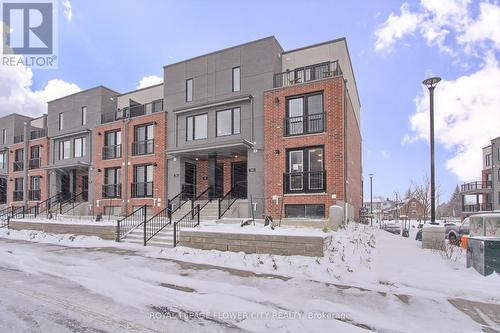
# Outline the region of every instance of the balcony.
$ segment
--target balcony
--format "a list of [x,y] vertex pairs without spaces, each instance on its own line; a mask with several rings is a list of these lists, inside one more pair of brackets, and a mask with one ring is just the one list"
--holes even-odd
[[474,181],[476,182],[465,183],[461,185],[461,192],[464,193],[483,193],[490,192],[492,188],[492,182],[490,181]]
[[139,198],[152,197],[153,195],[153,182],[140,182],[136,183],[132,183],[131,185],[132,193],[132,197],[135,198]]
[[309,193],[326,192],[326,170],[321,171],[303,172],[298,172],[284,173],[283,177],[284,189],[284,193]]
[[141,155],[152,154],[154,151],[154,139],[149,139],[151,140],[136,141],[132,143],[132,155],[135,156]]
[[306,116],[301,116],[285,118],[284,125],[284,136],[289,136],[302,135],[307,134],[320,133],[325,131],[326,115],[325,113],[319,113],[315,114],[311,114]]
[[23,201],[23,190],[16,190],[14,191],[13,192],[13,201]]
[[159,99],[150,103],[134,105],[134,106],[122,108],[110,113],[105,113],[101,115],[101,123],[106,123],[121,119],[127,118],[131,118],[163,111],[163,99]]
[[28,191],[28,194],[29,200],[33,201],[37,201],[41,200],[41,193],[40,189],[32,189]]
[[298,84],[334,77],[342,74],[342,72],[338,61],[334,61],[307,66],[284,72],[275,74],[273,84],[274,88],[277,88],[291,86]]
[[40,168],[41,163],[41,159],[39,158],[33,158],[29,160],[29,169],[36,169]]
[[30,132],[30,139],[32,140],[44,137],[48,134],[47,133],[46,129],[41,129],[39,130],[34,130]]
[[121,158],[122,154],[121,144],[118,145],[108,146],[103,147],[102,152],[102,159],[105,160],[119,158]]
[[13,164],[13,171],[23,171],[24,169],[24,162],[22,161],[14,161]]
[[463,212],[467,212],[465,213],[472,212],[477,212],[488,211],[492,211],[492,203],[479,203],[477,204],[469,204],[463,205]]
[[106,184],[102,185],[102,197],[105,198],[121,198],[121,184]]
[[18,135],[14,136],[14,144],[19,143],[24,141],[24,135]]

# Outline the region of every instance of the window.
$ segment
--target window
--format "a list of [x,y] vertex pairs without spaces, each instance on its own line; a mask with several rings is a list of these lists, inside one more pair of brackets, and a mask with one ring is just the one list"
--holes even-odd
[[82,138],[75,138],[74,141],[74,156],[75,158],[82,157],[86,155],[86,138],[84,137],[80,137]]
[[153,197],[153,164],[145,164],[143,165],[134,165],[134,182],[132,185],[132,197]]
[[202,115],[190,116],[186,118],[187,125],[186,123],[187,135],[186,140],[188,141],[202,139],[206,139],[208,134],[208,114],[200,114]]
[[71,158],[71,142],[70,140],[66,140],[64,141],[60,141],[59,144],[59,160],[63,160]]
[[498,180],[500,183],[500,167],[498,170]]
[[497,160],[500,161],[500,148],[498,148],[497,151]]
[[416,202],[414,201],[412,202],[411,203],[411,208],[416,208]]
[[38,146],[34,146],[30,147],[30,152],[29,169],[35,169],[40,167],[40,146],[36,145]]
[[86,125],[87,121],[87,107],[85,106],[83,106],[81,112],[81,125]]
[[7,133],[6,129],[2,129],[2,144],[6,144],[7,140]]
[[113,168],[106,168],[104,176],[103,195],[104,198],[116,198],[121,196],[121,168],[117,167]]
[[104,206],[104,210],[103,212],[105,216],[120,216],[121,212],[121,207],[119,206]]
[[193,79],[191,78],[186,80],[186,102],[191,102],[193,99]]
[[6,154],[5,152],[1,152],[0,155],[0,169],[4,169],[5,167],[5,162],[6,162],[5,160]]
[[285,125],[285,135],[287,136],[323,132],[325,123],[324,119],[323,104],[323,93],[315,93],[303,96],[290,98],[287,99],[287,111]]
[[29,200],[40,200],[40,176],[31,176],[30,179],[30,185],[29,196]]
[[285,192],[289,193],[298,192],[323,192],[326,188],[325,184],[326,172],[324,169],[323,154],[323,147],[311,147],[307,148],[287,150],[287,172],[285,175]]
[[240,67],[234,67],[232,70],[232,91],[235,92],[241,91],[240,90]]
[[325,204],[285,204],[285,217],[288,218],[324,218],[325,214]]
[[486,166],[491,166],[492,162],[491,154],[487,154],[485,157],[485,162]]
[[113,130],[111,131],[106,131],[104,135],[105,136],[104,140],[103,155],[103,159],[107,159],[120,158],[121,156],[121,130]]
[[145,124],[139,125],[134,127],[134,132],[133,155],[139,155],[152,154],[154,151],[154,124]]
[[16,149],[14,153],[14,162],[13,167],[14,171],[20,171],[24,170],[24,149]]
[[59,113],[58,118],[58,122],[59,130],[63,130],[64,126],[64,117],[63,113]]
[[15,178],[14,180],[14,184],[13,201],[22,201],[23,199],[23,178]]
[[217,113],[217,136],[222,136],[238,134],[240,133],[240,108],[234,108],[234,109],[219,111]]

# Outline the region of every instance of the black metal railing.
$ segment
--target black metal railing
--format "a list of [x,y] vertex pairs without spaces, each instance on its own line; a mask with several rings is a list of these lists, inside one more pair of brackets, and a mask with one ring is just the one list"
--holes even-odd
[[131,183],[132,197],[134,198],[153,197],[153,182],[138,182],[134,183]]
[[192,228],[197,227],[200,223],[200,206],[196,205],[193,209],[178,220],[173,223],[173,247],[176,247],[180,240],[180,231],[181,227]]
[[237,184],[233,186],[229,192],[225,194],[223,198],[219,198],[218,201],[218,218],[220,219],[227,212],[237,199],[241,198],[240,192],[241,188],[241,185]]
[[46,129],[41,129],[39,130],[32,130],[30,133],[30,139],[32,140],[44,137],[48,134],[47,133]]
[[171,216],[172,216],[169,210],[169,206],[165,208],[145,222],[143,226],[144,230],[144,246],[146,246],[148,241],[152,239],[156,235],[168,225],[172,223]]
[[16,171],[23,171],[24,169],[24,161],[14,161],[13,164],[13,170]]
[[154,139],[150,139],[148,140],[138,141],[134,141],[132,144],[132,154],[133,156],[150,154],[154,153]]
[[116,241],[119,242],[125,237],[132,231],[141,225],[146,222],[146,212],[147,206],[143,205],[125,217],[121,219],[117,220]]
[[25,217],[27,213],[27,210],[25,206],[16,206],[18,207],[13,207],[11,213],[11,218],[16,219],[26,218]]
[[320,133],[325,131],[326,117],[326,113],[317,113],[304,116],[291,117],[285,118],[284,123],[284,136],[290,136],[306,134]]
[[192,210],[196,204],[200,206],[200,210],[204,208],[208,203],[212,201],[211,191],[211,187],[209,186],[203,191],[199,194],[198,194],[194,200],[192,200]]
[[121,184],[105,184],[103,185],[102,186],[102,197],[105,198],[120,198],[121,196],[121,188],[122,190]]
[[7,227],[8,227],[9,223],[9,220],[11,216],[13,208],[15,207],[11,206],[0,210],[0,228]]
[[35,217],[36,217],[43,213],[46,213],[47,218],[52,211],[52,207],[56,206],[56,204],[60,202],[63,198],[62,193],[58,193],[53,196],[45,200],[38,203],[35,207],[35,213],[34,211]]
[[170,214],[174,213],[179,209],[187,202],[189,201],[183,190],[180,193],[176,195],[172,198],[167,200],[167,206],[169,209]]
[[34,201],[39,201],[41,198],[41,190],[39,189],[30,189],[28,192],[28,196],[29,200]]
[[120,143],[119,145],[105,146],[102,149],[102,159],[105,160],[110,159],[121,158],[122,154],[122,146]]
[[492,211],[492,203],[481,203],[477,204],[467,204],[463,206],[463,212],[473,212],[488,211]]
[[474,181],[476,182],[465,183],[461,185],[461,192],[465,192],[483,190],[492,188],[492,182],[490,181]]
[[39,158],[31,158],[33,159],[29,159],[29,169],[36,169],[40,168],[41,163],[41,159]]
[[24,196],[23,195],[23,190],[16,190],[14,191],[13,192],[13,201],[23,201]]
[[106,123],[121,119],[127,118],[131,118],[163,111],[163,98],[149,103],[139,105],[135,105],[130,107],[125,107],[121,109],[117,109],[117,110],[113,112],[103,113],[101,116],[101,123]]
[[284,191],[286,193],[297,193],[320,192],[324,192],[326,189],[326,169],[321,171],[299,172],[284,173],[283,177]]
[[18,135],[14,136],[14,144],[19,143],[24,141],[24,135]]
[[323,63],[302,67],[287,71],[275,74],[274,77],[274,88],[284,87],[307,82],[328,78],[335,77],[333,76],[343,75],[338,61],[329,62]]
[[87,197],[88,193],[88,191],[83,191],[77,194],[72,194],[69,199],[59,202],[59,214],[65,214],[72,210],[84,202],[86,202],[85,198]]

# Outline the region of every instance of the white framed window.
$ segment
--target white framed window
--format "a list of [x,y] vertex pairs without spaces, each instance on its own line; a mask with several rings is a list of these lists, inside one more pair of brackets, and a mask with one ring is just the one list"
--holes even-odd
[[208,137],[208,114],[200,114],[202,115],[190,116],[186,118],[186,141],[190,141],[194,140],[205,139]]
[[217,119],[216,128],[217,136],[222,136],[238,134],[240,133],[240,108],[236,108],[232,109],[219,111],[216,114],[216,121]]
[[0,155],[0,169],[4,169],[5,167],[5,158],[6,154],[5,152],[1,152]]
[[74,156],[75,158],[82,157],[86,155],[86,138],[84,137],[80,137],[82,138],[75,138],[74,141]]

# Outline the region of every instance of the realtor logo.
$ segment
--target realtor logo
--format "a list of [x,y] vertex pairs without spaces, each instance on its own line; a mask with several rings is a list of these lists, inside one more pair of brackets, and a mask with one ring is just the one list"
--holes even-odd
[[56,34],[56,3],[51,0],[32,0],[26,3],[22,0],[16,1],[3,1],[1,6],[2,12],[3,28],[2,51],[3,55],[1,64],[5,66],[16,66],[21,64],[26,66],[35,67],[47,67],[54,68],[57,58],[56,54],[57,47],[55,38]]

